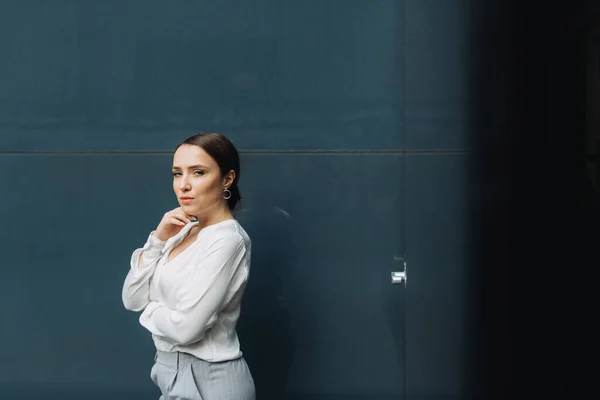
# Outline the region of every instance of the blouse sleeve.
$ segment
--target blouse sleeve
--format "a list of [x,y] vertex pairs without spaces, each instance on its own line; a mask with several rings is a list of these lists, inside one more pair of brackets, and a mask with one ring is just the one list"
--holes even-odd
[[[125,308],[131,311],[141,311],[149,304],[149,289],[150,279],[153,275],[166,243],[166,241],[162,241],[153,236],[152,232],[149,236],[144,246],[134,251],[131,257],[130,264],[130,268],[125,280],[122,290],[122,300]],[[142,263],[138,266],[140,257],[142,257]]]
[[241,266],[246,252],[246,248],[243,239],[237,234],[218,239],[205,251],[192,257],[192,262],[196,264],[194,271],[189,280],[182,282],[178,300],[175,310],[155,301],[151,301],[140,316],[140,323],[152,333],[163,340],[177,344],[184,345],[196,342],[202,339],[206,331],[216,322],[218,314],[226,299],[231,289],[232,280]]

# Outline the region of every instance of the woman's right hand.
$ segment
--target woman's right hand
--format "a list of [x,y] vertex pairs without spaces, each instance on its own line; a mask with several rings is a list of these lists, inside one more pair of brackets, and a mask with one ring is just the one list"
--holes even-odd
[[187,223],[195,221],[195,217],[187,214],[182,211],[181,206],[165,213],[157,228],[153,234],[159,240],[165,241],[179,233],[181,230]]

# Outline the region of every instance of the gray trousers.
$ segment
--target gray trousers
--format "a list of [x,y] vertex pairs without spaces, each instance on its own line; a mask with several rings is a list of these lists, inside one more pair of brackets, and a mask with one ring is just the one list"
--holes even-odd
[[197,358],[189,354],[178,352],[167,352],[157,351],[154,365],[151,371],[151,379],[159,388],[162,394],[159,400],[255,400],[255,389],[254,382],[248,367],[243,357],[234,360],[221,362],[208,362]]

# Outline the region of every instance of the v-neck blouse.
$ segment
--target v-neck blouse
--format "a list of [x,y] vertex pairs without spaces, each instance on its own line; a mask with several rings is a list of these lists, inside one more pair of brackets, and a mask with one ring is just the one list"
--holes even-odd
[[[150,234],[144,246],[135,250],[131,256],[130,267],[123,286],[122,298],[125,308],[132,311],[142,311],[138,321],[150,332],[157,350],[172,352],[177,351],[185,352],[207,361],[223,361],[238,358],[242,355],[236,330],[242,296],[249,276],[251,254],[251,239],[236,219],[232,219],[208,226],[200,230],[195,241],[169,261],[168,257],[172,249],[184,239],[196,222],[187,224],[178,234],[166,241],[161,241]],[[138,267],[140,254],[142,258],[142,265]]]

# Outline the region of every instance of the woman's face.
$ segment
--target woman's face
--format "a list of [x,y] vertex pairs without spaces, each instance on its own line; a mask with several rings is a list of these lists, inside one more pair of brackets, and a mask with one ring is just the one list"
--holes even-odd
[[219,167],[215,160],[199,146],[184,144],[179,147],[175,153],[173,161],[173,188],[182,209],[187,215],[203,215],[217,210],[221,207],[226,206],[226,201],[223,197],[223,190],[231,185],[234,175],[233,171],[222,178]]

